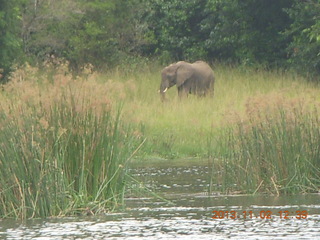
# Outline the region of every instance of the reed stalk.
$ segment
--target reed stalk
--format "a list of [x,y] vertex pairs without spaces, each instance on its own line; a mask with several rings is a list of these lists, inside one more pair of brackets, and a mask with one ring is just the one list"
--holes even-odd
[[[248,119],[237,122],[235,126],[228,128],[225,133],[224,140],[223,156],[219,161],[215,161],[214,166],[216,172],[212,174],[213,182],[219,181],[225,192],[229,192],[240,191],[244,193],[255,193],[260,192],[278,195],[283,194],[306,193],[319,191],[320,174],[320,150],[319,146],[320,138],[320,125],[318,112],[317,108],[303,110],[297,106],[290,108],[285,108],[279,105],[275,109],[267,111],[263,110],[249,116]],[[219,171],[219,179],[217,176]]]
[[70,83],[54,97],[54,101],[44,97],[28,99],[24,102],[9,101],[2,110],[0,116],[0,217],[9,217],[23,219],[37,217],[58,216],[80,214],[93,214],[108,211],[122,203],[126,172],[127,162],[141,141],[133,133],[132,128],[121,120],[121,107],[112,108],[107,104],[99,104],[99,109],[92,107],[92,99],[88,99],[85,92],[80,93],[71,88],[82,84],[78,83]]

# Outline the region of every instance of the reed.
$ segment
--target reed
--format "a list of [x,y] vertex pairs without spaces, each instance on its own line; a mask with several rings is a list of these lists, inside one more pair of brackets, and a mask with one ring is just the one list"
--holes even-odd
[[218,183],[219,189],[225,192],[231,192],[240,191],[244,193],[255,193],[260,192],[278,195],[283,194],[306,193],[319,191],[320,178],[320,149],[319,145],[320,139],[320,132],[319,103],[315,102],[306,102],[305,99],[298,99],[290,100],[277,96],[273,95],[249,100],[246,106],[246,116],[237,121],[224,132],[221,148],[222,152],[220,159],[215,159],[214,164],[214,171],[212,175],[212,182]]
[[[38,84],[33,81],[13,81],[5,87],[5,93],[11,93],[4,97],[2,104],[0,118],[0,217],[26,218],[83,214],[93,214],[107,211],[122,204],[125,186],[125,180],[126,167],[128,160],[142,139],[134,134],[132,128],[121,120],[121,106],[112,106],[106,95],[102,98],[101,87],[98,83],[88,83],[79,80],[75,81],[66,76],[61,77],[55,76],[55,82]],[[92,91],[101,95],[97,96]]]
[[74,79],[68,71],[66,65],[51,66],[49,71],[44,71],[28,66],[15,72],[10,82],[2,87],[0,95],[0,217],[25,218],[99,213],[112,209],[121,204],[125,193],[126,171],[128,161],[140,150],[136,157],[143,162],[151,158],[170,159],[189,157],[212,158],[214,163],[212,179],[212,187],[220,191],[231,192],[238,190],[252,193],[259,192],[283,193],[310,192],[319,190],[319,122],[320,96],[318,86],[308,82],[293,73],[216,65],[214,69],[216,75],[215,98],[199,98],[192,96],[179,101],[175,87],[168,90],[168,102],[162,103],[157,92],[159,87],[161,66],[151,65],[135,66],[140,70],[122,71],[120,67],[102,75],[91,71],[90,67],[84,70],[83,76]]

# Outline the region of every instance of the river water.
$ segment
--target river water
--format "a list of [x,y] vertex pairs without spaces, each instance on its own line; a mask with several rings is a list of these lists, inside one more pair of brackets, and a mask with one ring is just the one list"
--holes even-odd
[[[135,167],[130,170],[132,176],[139,181],[127,197],[125,209],[110,214],[88,217],[77,217],[57,219],[35,220],[29,220],[23,223],[12,220],[0,220],[0,239],[147,239],[278,239],[320,239],[320,194],[313,194],[289,196],[261,196],[239,195],[226,196],[217,194],[208,194],[209,176],[210,170],[207,163],[195,164],[171,164],[167,162],[165,164]],[[140,184],[160,195],[157,197],[152,197],[144,192],[137,194]]]

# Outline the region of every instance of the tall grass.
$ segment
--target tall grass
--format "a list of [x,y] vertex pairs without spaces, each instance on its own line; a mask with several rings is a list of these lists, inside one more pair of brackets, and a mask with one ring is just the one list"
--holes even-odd
[[152,158],[168,158],[172,159],[190,157],[212,158],[214,162],[212,182],[222,191],[231,192],[239,189],[243,192],[269,192],[278,194],[292,192],[306,192],[319,190],[319,112],[320,92],[318,87],[291,73],[240,68],[218,65],[214,67],[216,77],[215,98],[199,98],[192,95],[185,99],[179,101],[176,88],[168,89],[168,102],[162,103],[157,92],[160,84],[160,66],[141,65],[139,71],[123,71],[119,68],[104,74],[98,74],[86,69],[81,78],[73,79],[64,65],[41,74],[38,69],[29,67],[16,71],[10,82],[3,87],[0,98],[0,216],[20,218],[99,213],[115,207],[121,203],[125,188],[126,165],[142,142],[144,142],[138,157],[142,162]]
[[[219,158],[224,140],[231,137],[231,129],[235,132],[234,125],[238,126],[245,121],[247,128],[258,121],[257,116],[255,121],[248,119],[254,115],[266,116],[265,118],[271,117],[270,111],[273,111],[273,120],[280,120],[283,116],[275,112],[283,111],[293,119],[297,118],[296,121],[312,116],[313,127],[317,127],[317,123],[313,119],[320,115],[309,108],[318,109],[320,101],[320,89],[316,84],[308,82],[295,73],[278,70],[268,71],[262,69],[235,67],[216,64],[213,68],[215,72],[216,79],[215,94],[214,98],[201,98],[191,95],[186,99],[180,100],[177,95],[177,91],[175,87],[168,90],[167,95],[168,101],[162,103],[157,92],[161,80],[160,76],[161,66],[154,66],[150,64],[148,68],[144,65],[140,72],[136,72],[128,75],[122,75],[121,69],[107,76],[101,75],[97,77],[101,82],[106,82],[113,93],[111,97],[113,102],[120,100],[124,102],[124,112],[125,120],[142,128],[147,138],[139,157],[141,159],[147,160],[151,157],[157,157],[171,159],[190,157],[211,158]],[[294,116],[293,111],[300,112]],[[263,122],[268,120],[259,121]]]
[[[128,78],[124,82],[121,76],[113,80],[124,84],[123,90],[124,100],[125,101],[124,112],[126,119],[133,123],[142,125],[148,138],[142,152],[145,158],[152,156],[157,156],[170,159],[189,157],[207,157],[208,149],[208,139],[213,142],[218,141],[221,130],[229,125],[229,119],[237,117],[243,117],[246,113],[246,104],[250,99],[268,94],[281,96],[288,99],[297,98],[314,98],[319,101],[319,90],[309,83],[295,74],[286,72],[236,68],[220,65],[213,67],[216,77],[215,96],[212,98],[201,98],[191,95],[187,98],[182,100],[178,99],[176,87],[169,89],[167,93],[167,101],[163,104],[157,91],[160,84],[160,67],[155,69],[144,71],[136,77]],[[218,154],[216,146],[209,149],[214,154]],[[133,84],[133,90],[128,87]]]
[[15,78],[5,88],[2,96],[0,122],[0,217],[26,218],[80,214],[91,214],[109,210],[122,203],[125,186],[125,174],[127,161],[138,145],[140,140],[130,127],[121,120],[121,106],[113,106],[108,98],[107,90],[100,84],[93,82],[73,81],[69,75],[56,73],[53,77],[52,83],[30,79]]
[[319,177],[319,127],[320,91],[317,85],[309,82],[292,72],[278,71],[268,71],[259,69],[239,68],[218,65],[214,68],[216,77],[216,90],[214,98],[198,98],[192,95],[181,101],[177,96],[177,92],[175,88],[168,90],[168,101],[162,104],[156,92],[159,86],[160,79],[159,70],[145,73],[134,80],[139,93],[127,102],[126,117],[134,122],[143,124],[148,140],[144,147],[143,156],[147,159],[151,156],[158,156],[171,159],[189,157],[214,158],[214,168],[213,183],[224,188],[217,188],[226,192],[239,191],[249,193],[259,192],[280,193],[315,192],[319,191],[320,182]]
[[319,102],[309,102],[304,99],[297,99],[289,100],[279,95],[267,95],[259,98],[251,98],[246,105],[246,115],[234,121],[232,125],[226,129],[220,142],[222,151],[220,157],[215,160],[213,166],[212,182],[216,184],[217,189],[227,192],[240,191],[246,193],[264,192],[279,195],[279,194],[317,192],[319,191],[320,181],[320,119],[319,112],[320,106]]

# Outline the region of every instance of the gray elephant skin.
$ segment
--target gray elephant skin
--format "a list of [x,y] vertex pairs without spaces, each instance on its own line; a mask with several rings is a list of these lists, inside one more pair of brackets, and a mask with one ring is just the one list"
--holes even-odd
[[199,96],[206,96],[209,92],[211,96],[213,96],[214,90],[214,84],[215,80],[214,76],[213,71],[210,66],[206,63],[202,61],[198,61],[193,63],[189,63],[184,61],[180,61],[170,65],[166,67],[162,70],[161,75],[162,79],[160,87],[160,92],[162,100],[166,99],[165,98],[165,92],[171,87],[175,85],[177,86],[178,94],[180,98],[189,94],[195,94]]

